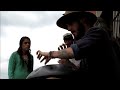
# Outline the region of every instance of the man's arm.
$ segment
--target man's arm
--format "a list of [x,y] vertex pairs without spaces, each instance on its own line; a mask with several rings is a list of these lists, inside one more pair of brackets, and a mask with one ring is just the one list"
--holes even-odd
[[38,60],[39,58],[40,60],[43,55],[45,57],[40,61],[43,62],[41,61],[46,60],[45,64],[50,61],[51,58],[55,58],[66,59],[74,58],[74,55],[71,47],[61,50],[57,51],[43,52],[42,52],[39,50],[36,52]]
[[[56,58],[67,59],[74,58],[74,56],[73,51],[71,47],[61,50],[57,51],[52,51],[50,57],[52,58]],[[40,50],[39,54],[42,54],[37,57],[40,57],[41,55],[44,56],[49,57],[49,52],[41,52]]]
[[66,59],[74,58],[74,56],[73,51],[71,47],[58,51],[53,51],[51,55],[53,58],[57,58]]
[[88,33],[87,32],[85,36],[82,36],[84,37],[80,39],[75,43],[77,44],[73,44],[68,48],[58,51],[52,51],[51,55],[49,52],[45,52],[37,51],[39,52],[38,55],[39,60],[42,56],[44,56],[46,57],[41,60],[42,62],[45,58],[47,63],[51,58],[55,58],[68,59],[75,58],[75,60],[78,60],[84,58],[88,55],[91,54],[91,50],[92,51],[96,48],[94,47],[100,48],[97,46],[100,46],[103,41],[101,40],[105,40],[102,38],[105,38],[105,34],[104,30],[100,30],[99,28],[91,28],[94,30],[90,30]]
[[73,44],[68,48],[58,51],[53,51],[52,53],[52,57],[54,58],[69,59],[74,58],[76,57],[74,56],[79,57],[79,59],[80,59],[85,56],[87,55],[85,54],[88,54],[94,47],[95,45],[96,47],[96,43],[101,43],[102,38],[104,38],[104,34],[105,34],[104,30],[99,30],[101,29],[97,28],[96,29],[89,32],[90,33],[86,35],[81,39],[80,39],[75,43],[77,44]]
[[71,47],[73,51],[75,60],[79,60],[85,58],[93,53],[97,53],[97,50],[100,49],[104,42],[107,42],[104,40],[107,40],[107,32],[103,30],[100,28],[94,27],[96,28],[90,28],[92,29],[88,31],[82,38],[77,41],[76,42],[76,43],[71,45]]

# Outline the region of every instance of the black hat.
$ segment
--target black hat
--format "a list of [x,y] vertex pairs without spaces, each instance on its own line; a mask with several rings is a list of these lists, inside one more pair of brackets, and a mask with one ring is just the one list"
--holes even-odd
[[61,18],[58,19],[56,23],[57,25],[58,26],[62,28],[67,29],[67,28],[66,24],[70,22],[79,18],[79,19],[83,17],[84,17],[88,18],[91,23],[94,24],[95,23],[97,19],[96,15],[91,12],[85,11],[66,11]]
[[63,40],[73,40],[73,37],[71,33],[67,33],[63,35]]

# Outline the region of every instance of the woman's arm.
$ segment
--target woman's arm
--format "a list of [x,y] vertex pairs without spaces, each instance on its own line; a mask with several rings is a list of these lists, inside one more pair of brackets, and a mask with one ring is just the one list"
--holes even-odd
[[15,54],[14,53],[10,56],[9,60],[8,69],[8,75],[9,79],[14,79],[14,75],[15,65]]

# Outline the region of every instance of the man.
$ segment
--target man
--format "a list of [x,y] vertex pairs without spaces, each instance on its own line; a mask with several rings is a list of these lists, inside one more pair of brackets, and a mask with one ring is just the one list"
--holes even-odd
[[[67,33],[63,35],[63,38],[64,44],[60,45],[58,48],[58,50],[64,49],[70,47],[70,45],[74,43],[74,39],[71,33]],[[64,64],[69,66],[72,67],[73,70],[78,70],[80,67],[80,60],[76,61],[75,59],[66,59],[68,60],[64,59],[62,59],[57,62],[60,64]]]
[[[90,69],[83,69],[79,75],[81,75],[83,80],[86,78],[90,80],[113,80],[118,79],[117,74],[115,70],[116,67],[114,67],[115,65],[114,53],[112,48],[111,41],[110,41],[108,33],[106,31],[99,27],[93,27],[97,19],[95,15],[93,13],[84,11],[66,11],[63,16],[59,19],[58,18],[57,25],[60,27],[69,31],[73,34],[76,41],[75,44],[73,44],[68,48],[58,51],[43,52],[39,50],[37,52],[38,58],[39,60],[42,56],[46,56],[41,60],[41,63],[44,59],[46,60],[45,65],[51,58],[55,58],[68,59],[75,58],[75,60],[86,59],[86,60],[88,63],[88,68]],[[84,63],[83,66],[84,68]]]

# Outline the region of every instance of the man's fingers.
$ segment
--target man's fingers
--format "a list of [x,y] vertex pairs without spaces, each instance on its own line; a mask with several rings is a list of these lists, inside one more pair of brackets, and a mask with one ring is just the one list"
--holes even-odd
[[65,44],[64,44],[61,45],[64,47],[65,50],[66,46]]
[[59,46],[58,49],[59,50],[61,50],[67,48],[66,44],[63,44]]
[[43,56],[39,53],[42,51],[39,50],[35,53],[39,56],[36,57],[40,60],[40,58]]
[[40,61],[40,58],[43,56],[39,54],[37,57]]
[[45,64],[45,65],[50,61],[50,57],[49,59],[46,59]]
[[61,60],[59,60],[58,63],[61,63]]
[[39,59],[40,55],[40,54],[36,57]]
[[61,46],[58,47],[58,50],[62,50],[63,48],[62,44]]
[[40,51],[39,49],[36,53],[37,56],[40,52]]
[[63,49],[62,45],[61,44],[60,48]]
[[43,62],[46,58],[45,56],[40,62]]
[[59,46],[58,49],[59,50],[60,50]]

